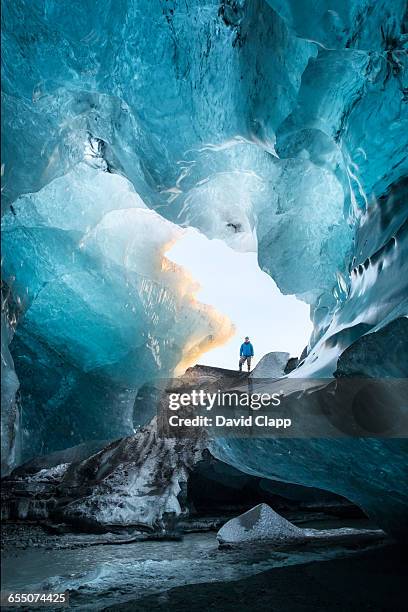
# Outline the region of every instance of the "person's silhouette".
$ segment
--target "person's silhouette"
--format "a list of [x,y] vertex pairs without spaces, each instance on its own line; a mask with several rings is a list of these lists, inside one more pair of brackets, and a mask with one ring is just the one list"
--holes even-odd
[[250,372],[251,360],[254,355],[254,351],[252,343],[250,341],[248,335],[242,344],[240,348],[239,371],[242,371],[242,367],[246,360],[247,364],[248,372]]

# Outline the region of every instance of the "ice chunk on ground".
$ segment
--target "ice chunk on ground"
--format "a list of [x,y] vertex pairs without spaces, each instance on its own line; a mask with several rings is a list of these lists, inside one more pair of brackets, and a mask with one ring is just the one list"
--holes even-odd
[[227,522],[217,533],[217,538],[220,543],[241,543],[261,540],[266,539],[276,543],[283,543],[299,541],[303,541],[305,537],[303,530],[297,527],[272,510],[267,504],[262,503],[241,515]]
[[250,375],[250,377],[257,378],[279,378],[284,376],[285,372],[285,368],[289,360],[290,354],[286,352],[271,352],[265,355],[264,355]]
[[368,537],[380,537],[385,534],[380,530],[361,530],[349,528],[329,529],[324,530],[299,528],[281,516],[265,503],[261,503],[243,514],[227,522],[217,533],[217,539],[221,545],[230,544],[240,544],[265,542],[276,545],[286,545],[318,540],[342,539],[359,534]]

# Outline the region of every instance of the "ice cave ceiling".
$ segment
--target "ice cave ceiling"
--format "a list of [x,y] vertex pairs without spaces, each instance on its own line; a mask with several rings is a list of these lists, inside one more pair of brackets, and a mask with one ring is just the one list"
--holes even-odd
[[[21,459],[73,445],[85,440],[114,438],[132,432],[133,403],[137,388],[147,379],[169,375],[180,361],[192,363],[205,348],[230,336],[229,318],[196,301],[194,282],[164,255],[187,225],[242,251],[257,247],[260,266],[272,276],[283,293],[293,294],[310,304],[314,328],[307,359],[296,375],[332,376],[341,353],[363,334],[377,332],[408,313],[407,146],[407,16],[405,0],[370,0],[211,0],[4,0],[3,5],[3,137],[2,146],[3,234],[2,367],[4,383],[2,428],[6,471]],[[254,464],[242,458],[249,449],[223,449],[228,462]],[[379,442],[369,451],[375,455],[391,452]],[[368,455],[367,445],[349,453]],[[279,475],[288,478],[288,463]],[[331,487],[326,475],[319,485]]]

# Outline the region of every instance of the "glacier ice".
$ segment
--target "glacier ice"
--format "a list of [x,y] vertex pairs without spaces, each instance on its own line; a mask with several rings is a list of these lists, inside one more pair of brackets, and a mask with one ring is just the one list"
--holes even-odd
[[181,453],[177,440],[158,440],[155,418],[148,426],[140,430],[138,435],[115,442],[99,453],[78,465],[73,464],[64,475],[61,487],[67,489],[89,482],[90,472],[95,483],[90,495],[71,501],[62,511],[64,520],[74,524],[84,524],[110,526],[135,526],[145,529],[165,529],[172,521],[174,517],[186,514],[185,499],[183,502],[183,490],[186,486],[189,473],[201,454],[205,439],[188,440]]
[[285,369],[289,360],[290,354],[286,352],[272,352],[263,356],[257,365],[251,373],[249,378],[282,378],[285,373]]
[[36,193],[21,196],[3,219],[3,268],[23,309],[13,348],[24,400],[23,429],[26,440],[25,455],[48,452],[89,439],[115,438],[133,431],[132,413],[134,397],[139,386],[156,376],[169,376],[179,362],[189,363],[196,352],[215,343],[215,338],[228,337],[232,329],[229,321],[195,299],[196,286],[183,270],[165,258],[164,252],[182,233],[181,229],[145,206],[126,178],[80,163],[64,176],[55,179]]
[[221,545],[241,545],[259,543],[264,543],[268,545],[284,546],[310,542],[341,540],[345,542],[348,537],[360,536],[377,538],[385,534],[380,530],[360,530],[352,528],[326,529],[318,529],[298,527],[280,515],[265,503],[261,503],[243,514],[228,521],[217,533],[217,539]]
[[1,407],[1,474],[8,474],[12,468],[21,461],[21,409],[17,395],[19,388],[19,381],[15,371],[13,359],[9,349],[9,344],[13,336],[16,323],[16,310],[9,288],[5,285],[1,292]]
[[261,503],[243,514],[230,520],[218,531],[217,536],[218,541],[222,544],[229,543],[242,543],[254,541],[267,540],[277,543],[285,543],[302,542],[306,539],[302,528],[297,527],[271,509],[267,504]]
[[[180,362],[191,362],[210,342],[221,341],[230,333],[229,322],[194,300],[194,283],[164,257],[167,246],[190,224],[210,238],[221,238],[237,250],[257,250],[259,265],[273,277],[282,292],[298,296],[310,305],[314,329],[304,361],[290,376],[332,376],[337,369],[354,367],[366,349],[383,356],[383,368],[368,369],[385,376],[398,372],[394,356],[387,367],[386,352],[398,337],[398,355],[406,355],[406,328],[400,321],[408,316],[407,146],[408,140],[405,3],[373,0],[324,0],[310,4],[295,0],[199,0],[190,1],[102,0],[96,11],[93,0],[49,1],[13,0],[3,6],[2,182],[5,201],[2,274],[21,310],[10,350],[1,345],[6,378],[7,430],[22,433],[23,456],[60,449],[86,440],[125,435],[133,425],[131,414],[137,388],[152,377],[165,375]],[[266,475],[338,491],[378,516],[383,524],[402,525],[407,504],[401,488],[406,441],[262,441],[254,449],[241,440],[220,450],[230,463]],[[15,395],[19,383],[22,402],[21,427]],[[382,511],[378,506],[379,491],[387,498]],[[381,470],[383,484],[375,483]]]

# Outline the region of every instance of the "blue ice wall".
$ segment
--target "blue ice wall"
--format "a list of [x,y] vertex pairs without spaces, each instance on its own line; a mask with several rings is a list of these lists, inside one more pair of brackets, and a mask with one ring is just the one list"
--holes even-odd
[[159,376],[171,376],[176,365],[188,356],[186,348],[198,350],[203,343],[211,347],[213,339],[230,331],[229,321],[194,299],[195,285],[184,272],[165,258],[165,248],[180,236],[180,228],[146,207],[126,178],[82,162],[66,174],[51,181],[38,192],[22,196],[13,203],[3,219],[3,255],[8,278],[19,305],[17,330],[11,346],[19,379],[22,402],[23,455],[43,453],[73,445],[83,440],[116,438],[133,432],[133,404],[138,386]]

